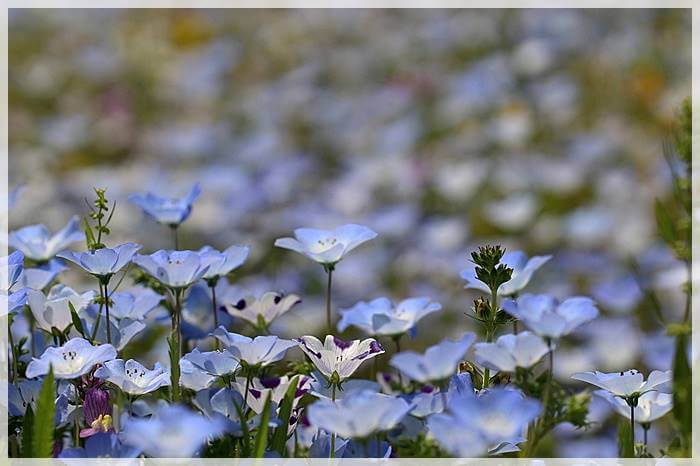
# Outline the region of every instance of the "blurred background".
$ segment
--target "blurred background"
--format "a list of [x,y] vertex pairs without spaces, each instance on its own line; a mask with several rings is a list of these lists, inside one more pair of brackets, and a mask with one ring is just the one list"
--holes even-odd
[[[109,245],[131,240],[143,244],[145,252],[172,247],[170,234],[126,200],[129,193],[150,191],[168,196],[182,196],[198,181],[204,191],[180,232],[181,247],[251,245],[251,257],[231,281],[255,290],[279,289],[300,294],[305,301],[272,326],[274,332],[287,337],[317,333],[323,326],[323,269],[300,255],[273,247],[274,238],[289,236],[296,227],[333,227],[349,222],[367,225],[380,235],[342,260],[334,276],[334,306],[339,309],[384,295],[397,300],[422,294],[434,298],[445,308],[421,322],[416,338],[403,344],[417,350],[474,328],[465,314],[476,296],[458,276],[475,246],[493,242],[534,255],[553,254],[553,259],[538,272],[527,291],[551,293],[562,298],[576,294],[590,295],[598,302],[603,315],[567,340],[557,352],[557,376],[564,380],[578,370],[670,369],[673,345],[654,316],[654,301],[669,320],[682,316],[685,268],[657,238],[653,200],[670,196],[671,174],[661,151],[679,107],[691,88],[690,10],[9,10],[9,81],[10,189],[20,187],[10,213],[10,230],[40,222],[57,231],[74,214],[85,215],[93,186],[107,188],[107,198],[118,201]],[[563,456],[617,456],[615,432],[606,403],[594,398],[591,412],[592,428],[583,435],[561,428],[551,454]],[[94,286],[71,268],[65,279],[77,288]],[[651,445],[668,442],[662,422],[650,432]],[[167,360],[164,345],[146,349],[142,358]]]

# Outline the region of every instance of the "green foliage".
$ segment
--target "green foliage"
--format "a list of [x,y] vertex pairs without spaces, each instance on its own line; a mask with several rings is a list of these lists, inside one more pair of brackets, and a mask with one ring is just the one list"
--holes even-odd
[[476,265],[476,274],[477,278],[488,286],[492,290],[497,290],[500,285],[510,280],[513,270],[506,265],[499,263],[506,251],[499,245],[494,246],[488,245],[477,248],[479,249],[471,253],[472,260]]
[[79,317],[72,303],[69,300],[68,305],[70,310],[73,327],[78,331],[83,338],[87,338],[82,322]]
[[629,421],[623,417],[619,417],[618,432],[618,453],[620,458],[635,458],[635,447],[632,438],[632,430]]
[[[271,406],[272,391],[269,391],[264,404],[262,415],[256,437],[254,450],[256,458],[263,458],[267,444]],[[286,424],[285,426],[280,426],[286,429]]]
[[31,437],[31,457],[38,458],[48,458],[52,457],[54,441],[54,422],[56,409],[55,404],[55,388],[53,369],[50,368],[49,373],[44,380],[37,402],[37,410],[34,419],[34,425]]
[[434,440],[426,438],[425,434],[421,433],[416,438],[408,439],[402,439],[398,441],[393,445],[398,457],[407,458],[428,458],[447,457],[447,455],[442,451]]
[[113,204],[110,211],[109,202],[105,196],[106,189],[97,188],[93,188],[97,198],[90,204],[86,198],[85,201],[90,211],[88,215],[95,223],[91,225],[87,218],[83,218],[83,226],[86,238],[87,248],[92,251],[106,247],[102,240],[102,236],[111,234],[108,226],[112,219],[116,208],[116,200]]
[[167,338],[171,368],[171,384],[170,388],[172,401],[177,403],[180,399],[180,387],[179,382],[180,378],[178,338],[172,336]]
[[33,439],[32,441],[34,426],[34,415],[33,410],[31,404],[27,404],[25,415],[23,419],[22,434],[22,457],[28,458],[32,458]]
[[274,433],[271,445],[271,448],[279,453],[280,455],[285,456],[286,449],[285,446],[287,438],[287,433],[292,410],[297,388],[299,378],[297,376],[289,386],[280,406],[280,411],[279,416],[280,424],[276,429]]
[[687,336],[683,335],[677,337],[673,365],[673,415],[674,423],[680,435],[680,449],[673,451],[681,456],[690,456],[690,450],[692,427],[692,376],[686,350],[687,348]]
[[250,457],[250,437],[248,428],[247,419],[243,411],[243,407],[234,401],[233,404],[238,416],[240,423],[242,432],[241,447],[241,457]]

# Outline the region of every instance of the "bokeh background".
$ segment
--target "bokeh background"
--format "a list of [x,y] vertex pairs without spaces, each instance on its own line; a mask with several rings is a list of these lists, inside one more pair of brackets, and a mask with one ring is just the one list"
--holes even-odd
[[[583,293],[597,299],[603,315],[567,341],[557,353],[556,375],[563,380],[580,370],[669,369],[673,346],[656,319],[654,306],[670,319],[682,315],[685,268],[657,238],[653,200],[670,196],[670,172],[661,151],[679,107],[691,88],[690,10],[9,10],[9,81],[10,189],[21,186],[11,210],[10,229],[42,222],[55,232],[74,214],[84,215],[93,186],[107,188],[107,198],[118,201],[109,242],[137,241],[148,251],[171,246],[169,231],[149,220],[126,199],[129,193],[149,191],[174,196],[184,194],[198,181],[204,192],[180,232],[182,246],[195,250],[206,244],[221,248],[235,243],[252,245],[251,257],[232,279],[254,290],[279,289],[300,294],[305,301],[272,327],[283,336],[315,333],[323,326],[323,270],[299,255],[272,247],[274,240],[298,227],[331,227],[350,222],[368,225],[381,236],[354,252],[340,264],[335,275],[335,306],[342,308],[383,295],[396,299],[425,294],[442,303],[445,311],[426,318],[407,347],[418,349],[473,328],[465,314],[476,295],[464,289],[458,272],[467,266],[469,252],[485,242],[553,257],[528,288],[562,297]],[[616,456],[615,430],[606,403],[593,399],[590,429],[583,434],[561,427],[550,447],[554,456]],[[139,336],[144,359],[167,361],[164,348],[147,334]],[[664,422],[649,433],[656,448],[669,440]],[[74,271],[65,275],[77,288],[93,286]]]

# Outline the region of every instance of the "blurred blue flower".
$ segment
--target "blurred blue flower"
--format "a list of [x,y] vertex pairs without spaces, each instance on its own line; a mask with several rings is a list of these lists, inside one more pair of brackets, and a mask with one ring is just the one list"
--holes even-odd
[[106,380],[118,387],[124,392],[133,395],[140,395],[152,392],[164,386],[170,386],[170,373],[167,371],[157,362],[151,371],[138,362],[132,359],[125,361],[121,358],[106,362],[95,371],[95,377]]
[[[529,259],[522,251],[509,251],[504,254],[500,262],[513,269],[511,280],[500,285],[498,292],[499,296],[508,296],[516,294],[527,286],[535,271],[542,267],[553,256],[535,256]],[[460,275],[463,279],[467,281],[465,288],[476,289],[486,293],[490,293],[488,286],[484,283],[478,280],[476,276],[475,264],[471,264],[468,268],[463,270]]]
[[42,290],[51,284],[57,278],[58,274],[67,268],[61,260],[52,259],[47,262],[36,267],[28,268],[24,268],[23,273],[20,279],[20,282],[23,287],[29,288],[37,290]]
[[74,458],[135,458],[141,454],[141,450],[122,444],[117,434],[113,433],[99,433],[92,436],[85,441],[85,447],[73,447],[64,449],[57,458],[69,459]]
[[[308,391],[311,385],[311,377],[298,374],[293,376],[258,378],[252,379],[248,389],[248,396],[245,398],[249,407],[257,414],[261,414],[268,396],[271,396],[271,401],[275,407],[279,405],[285,396],[290,385],[296,380],[297,384],[295,396],[293,400],[293,408],[295,408],[303,395]],[[241,393],[245,395],[246,382],[245,378],[238,378],[233,386]]]
[[7,256],[0,258],[0,291],[9,291],[19,280],[23,272],[24,254],[20,251],[16,251]]
[[202,352],[197,348],[195,348],[189,353],[182,357],[187,360],[194,366],[210,375],[219,377],[234,373],[240,365],[238,361],[229,352],[223,351],[216,351]]
[[51,334],[53,328],[63,331],[72,323],[72,319],[70,305],[74,307],[75,311],[80,314],[91,303],[95,296],[94,291],[90,291],[80,294],[69,287],[62,284],[59,284],[52,287],[47,295],[40,291],[32,290],[27,290],[27,302],[38,327]]
[[259,336],[252,338],[234,333],[227,332],[225,328],[222,326],[214,330],[213,335],[222,342],[227,349],[226,351],[235,359],[249,366],[254,366],[263,367],[278,361],[282,359],[288,349],[298,345],[295,341],[281,339],[276,336]]
[[180,385],[196,392],[209,388],[219,377],[210,374],[193,364],[189,359],[191,352],[181,358],[179,362],[180,374]]
[[160,250],[150,255],[135,254],[133,262],[154,278],[170,288],[186,288],[202,278],[208,270],[208,266],[204,265],[201,257],[198,252],[190,251],[172,251]]
[[109,295],[112,302],[110,306],[110,317],[118,320],[125,319],[130,319],[136,321],[142,321],[146,318],[147,314],[156,308],[164,298],[159,294],[148,288],[136,288],[129,292],[114,291]]
[[95,346],[83,338],[73,338],[60,347],[50,347],[46,349],[40,358],[34,358],[28,365],[26,371],[26,377],[30,379],[48,374],[51,365],[56,379],[75,379],[89,372],[95,365],[104,363],[116,358],[117,352],[112,345],[106,344]]
[[209,268],[202,278],[208,280],[215,280],[231,272],[241,266],[247,258],[250,250],[249,246],[243,246],[233,245],[221,252],[209,246],[202,247],[199,251],[202,261],[202,265]]
[[494,343],[479,342],[475,344],[475,354],[477,363],[483,366],[493,370],[505,372],[515,372],[516,368],[529,368],[536,364],[540,359],[550,351],[549,347],[542,338],[528,331],[524,331],[516,335],[512,334],[501,335]]
[[201,193],[200,183],[196,183],[185,197],[181,198],[172,198],[162,197],[149,192],[144,195],[140,194],[133,194],[129,196],[129,201],[142,208],[144,212],[159,223],[175,227],[179,225],[187,219],[191,212],[194,201],[198,198]]
[[39,262],[43,262],[47,261],[74,242],[81,241],[85,239],[84,233],[80,230],[78,217],[74,216],[63,229],[52,235],[44,225],[37,225],[27,226],[15,231],[11,232],[9,236],[9,245],[25,254],[26,258]]
[[406,299],[395,305],[388,298],[382,297],[368,302],[362,301],[356,304],[352,308],[340,310],[341,318],[338,324],[338,330],[342,332],[350,326],[355,326],[371,336],[385,335],[390,336],[401,335],[414,329],[418,321],[427,315],[440,310],[443,306],[427,297],[419,297]]
[[224,433],[226,425],[222,419],[218,418],[208,419],[181,405],[171,405],[164,407],[158,408],[151,418],[143,419],[132,417],[124,417],[123,422],[123,430],[120,436],[123,442],[141,450],[147,455],[153,457],[172,458],[191,457],[197,453],[207,440],[218,437]]
[[371,338],[362,340],[345,341],[331,335],[326,335],[324,343],[315,337],[306,335],[297,339],[299,346],[310,359],[317,369],[331,381],[334,377],[334,373],[342,381],[351,376],[360,366],[363,362],[384,353],[384,350],[376,340]]
[[575,297],[569,298],[560,303],[554,298],[548,295],[525,294],[514,300],[505,300],[502,304],[502,308],[508,313],[522,321],[531,331],[540,336],[555,340],[572,332],[581,325],[594,319],[598,316],[598,310],[594,301],[586,297]]
[[126,243],[113,248],[102,248],[86,252],[76,252],[67,250],[57,254],[57,257],[65,259],[77,265],[90,274],[103,279],[108,279],[114,274],[118,272],[131,261],[136,253],[142,247],[134,243]]
[[6,292],[0,291],[0,316],[9,314],[13,314],[27,304],[27,289],[20,289],[20,290],[13,292],[8,295]]
[[393,355],[389,364],[413,380],[424,383],[436,382],[446,379],[455,373],[457,366],[476,337],[473,333],[465,333],[458,341],[444,340],[438,344],[430,347],[421,355],[410,350]]
[[370,229],[361,225],[347,224],[332,230],[323,230],[307,228],[299,228],[294,231],[295,238],[280,238],[275,241],[275,246],[292,250],[304,255],[321,264],[331,266],[337,263],[348,253],[363,243],[376,237],[377,233]]
[[624,276],[615,279],[598,283],[591,287],[591,293],[593,297],[604,309],[608,309],[617,313],[628,313],[634,309],[644,297],[641,289],[635,278],[631,276]]
[[287,312],[293,307],[301,302],[301,298],[294,294],[285,295],[279,292],[266,292],[258,297],[243,289],[237,289],[236,293],[230,293],[222,302],[226,311],[230,316],[239,318],[247,321],[257,327],[267,328],[274,319]]

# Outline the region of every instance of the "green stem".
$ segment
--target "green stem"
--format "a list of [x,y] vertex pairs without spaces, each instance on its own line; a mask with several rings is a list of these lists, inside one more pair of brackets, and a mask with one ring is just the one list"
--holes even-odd
[[180,324],[181,304],[180,298],[183,290],[178,288],[172,290],[174,297],[174,303],[171,334],[171,340],[173,343],[171,351],[174,350],[176,358],[172,358],[171,365],[171,392],[174,403],[180,400],[180,388],[179,383],[180,377],[179,362],[181,358],[182,351],[181,346]]
[[332,275],[333,269],[329,267],[325,270],[327,270],[327,282],[326,305],[326,322],[329,335],[333,333],[331,314],[331,302],[332,280]]
[[[335,433],[331,433],[330,453],[330,457],[331,459],[335,458],[335,443],[336,437]],[[333,383],[331,385],[332,401],[334,401],[335,403],[336,397],[336,385],[337,384]]]
[[635,439],[635,416],[634,412],[635,410],[634,406],[630,406],[630,432],[632,444],[633,451],[634,451]]
[[[398,335],[398,336],[393,338],[395,342],[396,348],[396,353],[400,353],[401,351],[400,338],[401,340],[402,335]],[[401,389],[403,392],[403,381],[401,371],[397,369],[397,374],[399,382],[400,387],[402,387]],[[377,359],[375,356],[375,360]]]
[[174,245],[175,250],[179,250],[178,230],[178,225],[171,225],[170,227],[173,233],[173,237]]
[[9,313],[8,318],[8,337],[10,346],[12,353],[12,370],[11,381],[14,385],[18,376],[17,351],[14,343],[11,326],[12,326],[13,315]]
[[243,410],[247,409],[247,401],[251,376],[249,370],[246,374],[246,380],[244,398],[244,403]]
[[106,321],[107,341],[110,345],[112,341],[111,338],[111,323],[109,313],[109,302],[108,283],[104,283],[104,297],[106,316]]
[[[96,341],[97,332],[99,328],[100,323],[104,304],[104,299],[100,299],[100,304],[95,322],[93,328],[91,339],[93,343]],[[98,282],[100,289],[100,297],[103,298],[103,291],[101,282]]]

